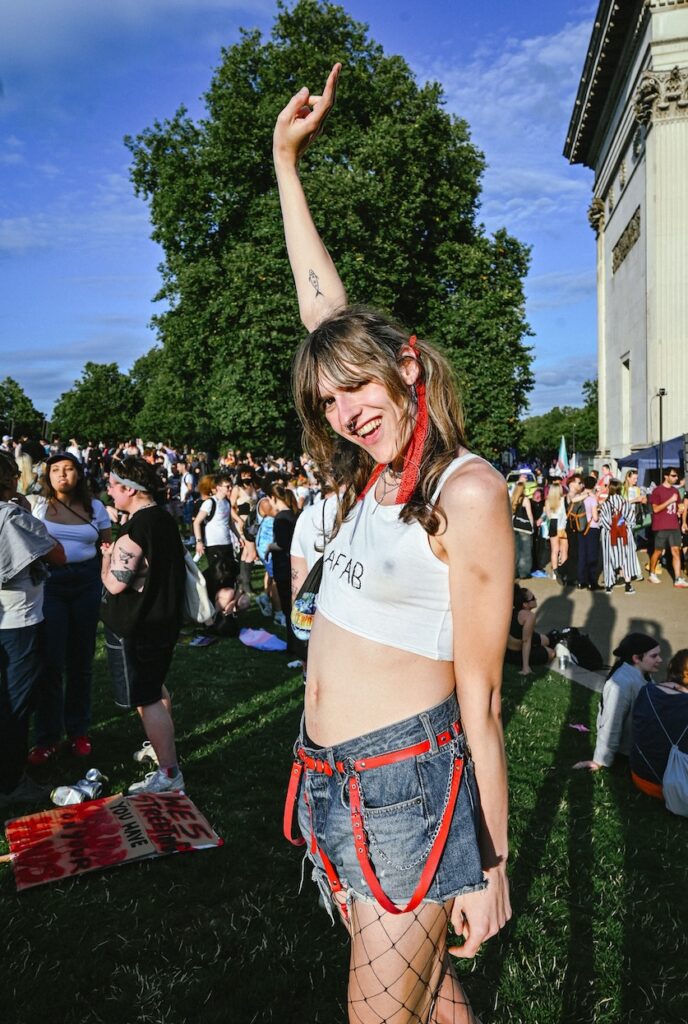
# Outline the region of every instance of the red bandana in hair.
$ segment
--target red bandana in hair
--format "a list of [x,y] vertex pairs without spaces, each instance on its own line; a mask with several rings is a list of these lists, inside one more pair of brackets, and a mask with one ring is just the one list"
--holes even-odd
[[[417,406],[417,415],[414,430],[405,455],[401,481],[395,504],[403,505],[410,499],[418,483],[422,454],[428,431],[428,417],[425,384],[420,378],[416,384]],[[361,501],[376,482],[385,469],[385,464],[378,464],[374,469],[366,485],[359,495],[357,500]],[[409,338],[409,346],[415,351],[418,338],[414,335]],[[418,355],[414,352],[414,358],[418,359]]]

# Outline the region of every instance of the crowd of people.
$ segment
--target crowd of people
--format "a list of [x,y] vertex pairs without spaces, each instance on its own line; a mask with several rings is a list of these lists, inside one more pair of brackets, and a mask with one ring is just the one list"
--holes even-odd
[[511,491],[512,522],[516,548],[515,578],[550,577],[564,584],[594,591],[603,587],[608,594],[618,585],[623,585],[625,594],[635,594],[634,583],[644,580],[638,552],[647,552],[647,580],[654,585],[660,582],[659,573],[664,564],[671,574],[675,588],[688,588],[688,504],[685,479],[676,467],[664,467],[661,484],[646,488],[639,486],[637,469],[627,469],[622,480],[614,477],[606,464],[599,475],[595,470],[586,475],[576,472],[545,479],[541,473],[533,486],[524,472]]
[[[206,454],[132,440],[119,445],[3,438],[0,473],[0,805],[40,798],[24,767],[47,765],[64,742],[75,757],[90,756],[90,692],[97,623],[102,620],[115,704],[138,712],[146,737],[134,760],[154,766],[129,793],[183,791],[167,677],[182,623],[186,543],[202,561],[216,613],[210,630],[231,636],[252,600],[286,632],[287,654],[306,661],[304,713],[296,740],[284,816],[286,838],[304,848],[324,907],[345,924],[351,943],[348,1003],[351,1020],[440,1021],[477,1024],[449,954],[469,958],[509,920],[507,783],[501,708],[503,662],[548,665],[554,656],[551,640],[536,630],[534,594],[512,581],[513,546],[518,580],[546,570],[564,583],[597,590],[601,557],[607,591],[620,581],[629,595],[641,575],[636,552],[648,509],[653,517],[649,581],[656,582],[662,551],[669,548],[675,587],[688,587],[680,562],[687,510],[673,470],[647,495],[636,478],[573,474],[527,493],[527,479],[517,481],[508,503],[506,482],[491,465],[468,449],[451,368],[439,349],[368,309],[348,306],[344,286],[311,217],[298,172],[300,156],[320,133],[332,105],[340,66],[334,65],[321,96],[302,89],[286,104],[275,126],[274,154],[286,243],[306,336],[294,358],[293,391],[311,459],[265,458],[231,450],[213,462]],[[688,651],[675,655],[665,684],[646,686],[660,664],[658,644],[635,633],[622,642],[603,694],[594,760],[586,765],[597,770],[618,752],[630,752],[633,781],[645,792],[664,797],[666,767],[688,731]],[[292,626],[292,604],[307,583],[317,591],[317,616],[297,602],[298,638]],[[488,537],[493,569],[484,570],[484,538]],[[463,944],[449,946],[448,923]],[[27,742],[33,713],[36,742]]]

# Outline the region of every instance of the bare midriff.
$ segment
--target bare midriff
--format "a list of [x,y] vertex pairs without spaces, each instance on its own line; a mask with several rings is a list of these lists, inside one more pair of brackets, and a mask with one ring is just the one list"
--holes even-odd
[[316,613],[309,644],[307,679],[305,699],[306,729],[311,740],[321,746],[331,746],[410,717],[438,704],[456,688],[452,662],[434,660],[361,637],[343,629]]

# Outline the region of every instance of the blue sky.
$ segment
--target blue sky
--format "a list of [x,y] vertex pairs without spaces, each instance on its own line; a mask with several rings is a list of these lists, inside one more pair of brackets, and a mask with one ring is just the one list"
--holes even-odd
[[[56,398],[79,377],[85,361],[116,362],[125,370],[156,342],[150,324],[161,252],[150,240],[146,205],[134,197],[128,178],[129,155],[121,139],[167,117],[184,103],[194,117],[203,115],[202,96],[220,59],[220,48],[237,40],[239,26],[256,27],[268,35],[277,8],[274,0],[126,0],[106,4],[85,0],[4,0],[0,13],[0,373],[17,379],[39,408],[49,415]],[[557,404],[581,404],[581,383],[596,372],[594,236],[587,223],[593,173],[567,164],[562,148],[597,3],[494,0],[480,5],[468,0],[344,0],[348,13],[370,25],[370,34],[389,53],[402,53],[420,81],[436,79],[445,87],[447,109],[466,118],[487,161],[481,217],[488,232],[503,226],[532,247],[532,267],[527,283],[527,314],[534,331],[536,387],[531,397],[531,411],[542,412]]]

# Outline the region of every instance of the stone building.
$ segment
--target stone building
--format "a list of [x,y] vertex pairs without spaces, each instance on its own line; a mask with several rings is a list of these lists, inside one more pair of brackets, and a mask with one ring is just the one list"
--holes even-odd
[[615,458],[659,441],[661,400],[664,440],[688,432],[688,0],[600,0],[564,149],[568,161],[591,167],[595,176],[589,219],[597,238],[597,269],[600,456]]

